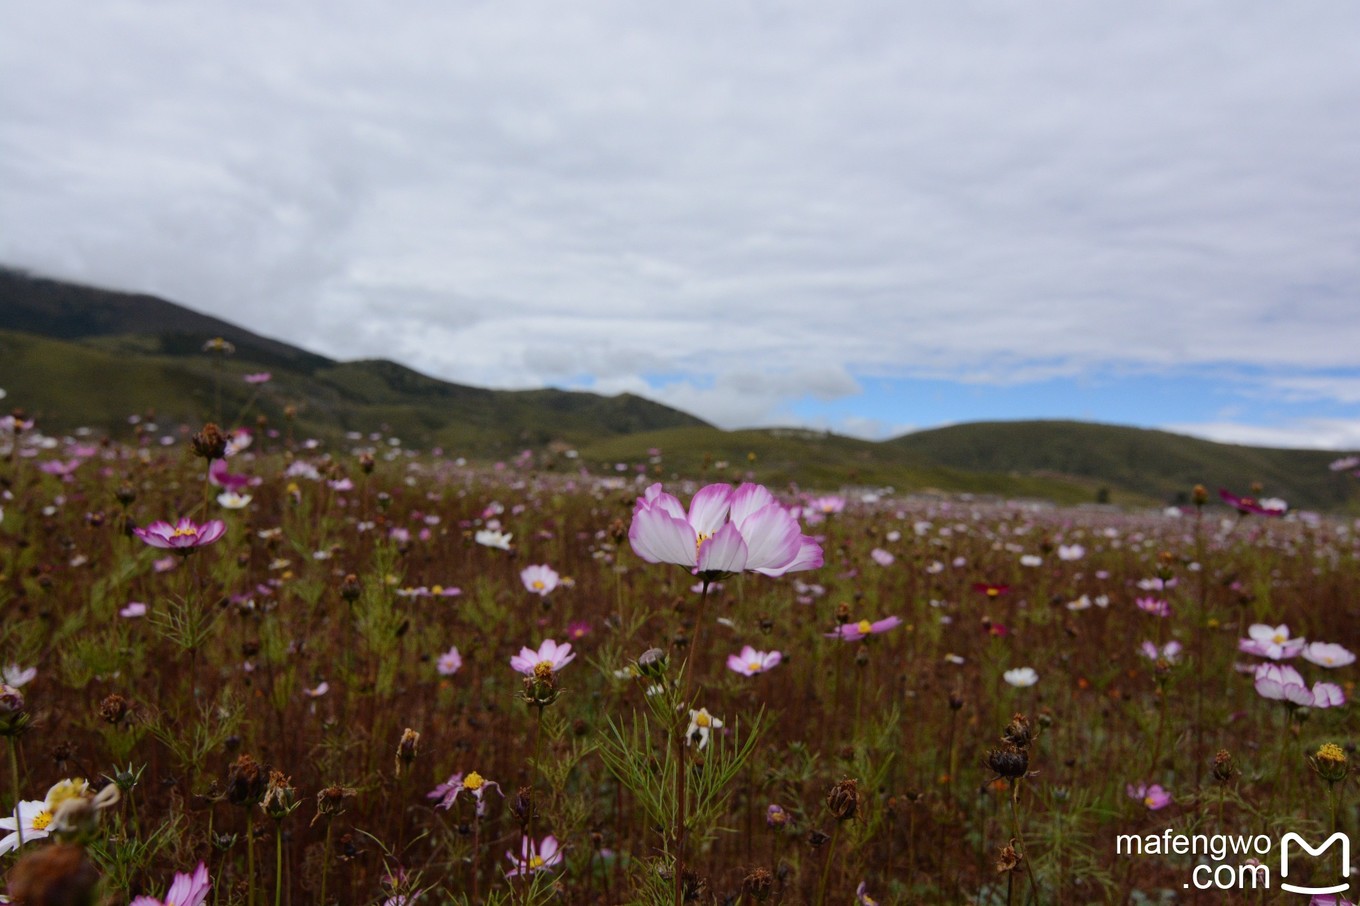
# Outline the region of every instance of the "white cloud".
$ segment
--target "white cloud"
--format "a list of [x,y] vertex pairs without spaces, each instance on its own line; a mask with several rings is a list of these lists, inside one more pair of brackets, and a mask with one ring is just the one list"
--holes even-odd
[[1218,422],[1191,424],[1170,424],[1162,426],[1163,430],[1226,443],[1265,447],[1295,449],[1360,450],[1360,419],[1319,419],[1294,420],[1271,426],[1256,425],[1234,422]]
[[[1360,404],[1354,289],[1360,282],[1360,200],[1354,192],[1354,162],[1360,155],[1360,13],[1346,0],[1297,9],[1227,2],[994,8],[865,0],[839,5],[643,5],[593,0],[552,9],[523,3],[370,5],[76,3],[66,0],[12,9],[0,41],[0,263],[162,295],[340,358],[387,356],[446,379],[513,388],[559,382],[632,387],[721,424],[778,424],[796,399],[854,396],[855,377],[928,378],[1004,385],[1125,370],[1221,367],[1226,380],[1260,389],[1237,365],[1266,368],[1278,391]],[[884,424],[911,421],[910,413],[883,412]]]

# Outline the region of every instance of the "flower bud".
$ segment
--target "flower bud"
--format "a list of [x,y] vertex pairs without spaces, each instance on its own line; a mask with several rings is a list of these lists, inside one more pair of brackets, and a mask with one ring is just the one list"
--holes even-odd
[[1348,758],[1344,750],[1339,746],[1333,743],[1327,743],[1322,745],[1314,755],[1309,758],[1310,764],[1315,773],[1330,784],[1334,784],[1345,780],[1348,774]]
[[200,432],[193,435],[190,442],[194,455],[211,462],[216,460],[225,458],[228,441],[217,424],[209,422]]
[[397,777],[403,776],[417,757],[420,733],[410,728],[406,728],[401,737],[396,751],[395,772]]
[[852,820],[858,816],[862,807],[861,798],[857,788],[857,781],[853,779],[845,779],[834,785],[827,797],[826,803],[836,821],[843,821]]

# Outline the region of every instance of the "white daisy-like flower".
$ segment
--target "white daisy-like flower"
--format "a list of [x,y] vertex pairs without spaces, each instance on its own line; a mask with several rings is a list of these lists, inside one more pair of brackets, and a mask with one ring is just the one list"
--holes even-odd
[[1020,688],[1028,687],[1034,685],[1038,680],[1038,675],[1036,670],[1031,667],[1021,667],[1006,671],[1003,675],[1006,682],[1012,686]]
[[705,707],[698,710],[690,710],[690,722],[686,731],[686,744],[697,743],[697,747],[701,750],[707,746],[712,730],[721,728],[725,725],[721,720],[711,715]]
[[44,800],[22,800],[18,802],[14,814],[0,819],[0,829],[12,832],[0,840],[0,856],[18,848],[22,839],[23,843],[47,837],[51,832],[50,827],[60,805],[67,800],[84,796],[89,786],[84,779],[76,778],[61,781],[50,788]]
[[23,668],[16,664],[9,664],[0,670],[0,681],[16,688],[22,687],[33,679],[37,673],[36,667]]
[[477,544],[489,547],[508,551],[510,547],[510,542],[513,535],[490,529],[484,529],[476,532],[474,538]]

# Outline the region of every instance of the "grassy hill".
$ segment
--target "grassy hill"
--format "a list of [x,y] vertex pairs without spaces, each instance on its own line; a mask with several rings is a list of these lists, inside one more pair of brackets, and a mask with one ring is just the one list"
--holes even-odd
[[[900,492],[970,493],[1043,498],[1066,504],[1101,501],[1132,506],[1182,501],[1196,483],[1245,491],[1255,481],[1296,508],[1360,513],[1360,481],[1327,469],[1334,455],[1323,451],[1266,449],[1214,443],[1159,431],[1064,421],[974,423],[924,431],[877,443],[820,432],[791,429],[721,431],[686,413],[629,394],[612,397],[563,390],[501,391],[442,382],[387,360],[340,362],[256,334],[161,299],[63,283],[0,268],[0,385],[50,431],[86,426],[127,433],[127,416],[153,411],[162,424],[243,423],[262,415],[274,426],[288,425],[296,435],[337,439],[345,431],[385,431],[417,446],[441,446],[460,455],[498,457],[560,443],[578,448],[579,460],[595,467],[644,466],[655,475],[732,479],[750,474],[769,484],[831,489],[847,486],[891,487]],[[204,354],[203,343],[222,336],[237,347],[233,356]],[[274,380],[257,388],[241,380],[246,373],[270,370]],[[661,450],[661,462],[652,463],[651,449]]]
[[1262,483],[1265,496],[1280,496],[1294,505],[1332,510],[1353,507],[1357,500],[1357,482],[1352,476],[1330,472],[1329,465],[1337,455],[1328,451],[1273,449],[1218,443],[1155,430],[1068,421],[977,422],[912,433],[884,443],[901,453],[934,462],[947,462],[960,469],[1001,472],[1023,476],[1063,476],[1093,480],[1107,487],[1133,490],[1166,501],[1180,501],[1197,482],[1205,485],[1213,493],[1223,486],[1245,494],[1253,482]]

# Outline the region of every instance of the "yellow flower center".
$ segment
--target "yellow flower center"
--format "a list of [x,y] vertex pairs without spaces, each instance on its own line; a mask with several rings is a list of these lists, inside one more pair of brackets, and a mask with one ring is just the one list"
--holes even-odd
[[533,590],[539,591],[545,589],[545,583],[541,580],[537,579],[532,582],[532,586]]
[[176,527],[170,537],[193,537],[198,534],[195,528]]
[[758,671],[762,669],[762,665],[760,661],[753,660],[748,662],[748,669],[754,671]]
[[535,870],[544,866],[544,861],[542,857],[538,855],[533,855],[528,862],[529,868]]
[[54,818],[50,811],[45,810],[38,813],[33,819],[32,826],[33,830],[45,830]]
[[1144,801],[1145,806],[1151,808],[1155,803],[1155,799],[1151,796],[1145,796]]
[[710,727],[711,723],[711,718],[705,711],[699,711],[694,718],[694,722],[697,727],[704,728]]
[[551,662],[545,660],[539,662],[534,666],[533,673],[534,677],[538,679],[546,679],[552,676],[553,672],[553,668]]
[[485,782],[483,777],[475,771],[467,773],[462,782],[463,788],[470,791],[475,792],[481,788]]
[[872,624],[867,620],[861,620],[856,627],[861,634],[866,635],[872,633]]
[[1276,632],[1273,637],[1273,641],[1278,644],[1282,644],[1287,640],[1287,636],[1281,633]]
[[999,589],[995,587],[988,587],[986,591],[986,596],[994,597],[999,596]]
[[696,556],[704,543],[712,537],[712,533],[697,533],[696,540]]
[[437,595],[441,595],[443,592],[443,586],[436,584],[431,589],[432,594]]

